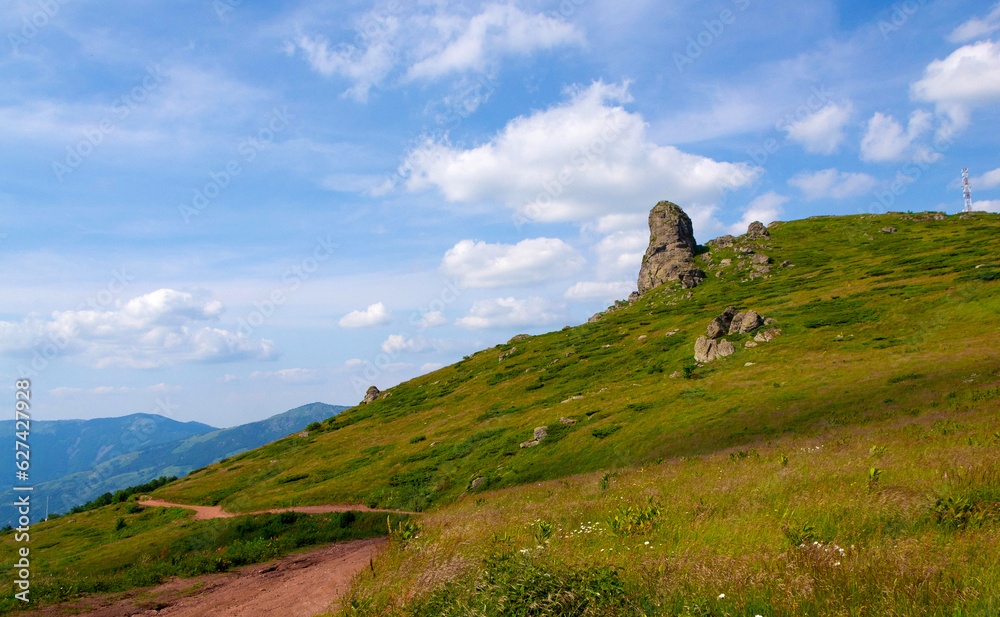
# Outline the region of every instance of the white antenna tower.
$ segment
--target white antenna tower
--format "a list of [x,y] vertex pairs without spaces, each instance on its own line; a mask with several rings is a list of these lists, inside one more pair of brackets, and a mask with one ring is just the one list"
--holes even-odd
[[963,180],[964,210],[966,212],[972,212],[972,207],[971,188],[969,180],[969,175],[968,168],[963,168],[962,173]]

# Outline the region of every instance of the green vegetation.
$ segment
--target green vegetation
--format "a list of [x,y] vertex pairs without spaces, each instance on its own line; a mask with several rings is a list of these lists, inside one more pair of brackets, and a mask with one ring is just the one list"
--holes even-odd
[[[158,497],[184,503],[224,506],[230,512],[337,502],[420,511],[419,525],[381,520],[378,532],[396,539],[370,570],[359,575],[343,608],[345,615],[846,615],[980,615],[1000,612],[1000,422],[994,413],[1000,396],[1000,358],[995,351],[1000,280],[993,278],[992,241],[1000,232],[1000,217],[986,214],[928,222],[888,216],[829,217],[775,224],[761,249],[776,263],[771,278],[743,280],[732,269],[689,292],[668,284],[592,323],[516,341],[517,354],[508,343],[473,354],[460,362],[392,388],[384,398],[348,409],[305,436],[296,434],[199,471],[154,491]],[[702,366],[691,363],[693,344],[712,318],[731,305],[777,319],[780,337],[747,349],[748,334],[729,336],[737,353]],[[109,505],[84,526],[96,534],[133,534],[141,525]],[[536,447],[519,448],[542,425],[549,433]],[[734,258],[736,249],[720,249],[697,259]],[[127,525],[113,532],[117,516]]]
[[[121,503],[137,497],[143,494],[149,493],[172,482],[177,480],[177,477],[161,477],[147,483],[141,484],[116,491],[115,493],[107,492],[103,494],[96,499],[88,502],[81,506],[77,506],[71,509],[69,514],[76,514],[117,503]],[[134,510],[129,512],[134,514]]]
[[[32,569],[31,606],[72,599],[80,594],[113,592],[156,584],[172,576],[188,577],[269,560],[298,549],[324,543],[386,535],[386,514],[350,512],[311,515],[289,512],[201,521],[189,520],[190,510],[160,507],[140,508],[132,501],[98,508],[31,526]],[[13,597],[14,589],[8,588],[0,598],[0,614],[26,607]],[[6,559],[14,560],[13,533],[3,535]],[[406,515],[391,514],[389,524],[407,528]]]

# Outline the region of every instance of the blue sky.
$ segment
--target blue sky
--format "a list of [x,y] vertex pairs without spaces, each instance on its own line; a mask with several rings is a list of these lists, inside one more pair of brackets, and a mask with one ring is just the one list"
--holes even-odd
[[1000,112],[1000,4],[955,0],[888,2],[694,1],[324,2],[10,0],[0,15],[0,269],[0,379],[33,378],[35,418],[60,419],[150,412],[227,427],[307,403],[355,404],[370,383],[385,388],[522,333],[537,333],[577,324],[633,289],[648,235],[646,213],[660,199],[675,201],[691,215],[699,241],[744,230],[749,222],[896,210],[961,210],[960,171],[969,166],[977,209],[1000,210],[1000,162],[996,154]]

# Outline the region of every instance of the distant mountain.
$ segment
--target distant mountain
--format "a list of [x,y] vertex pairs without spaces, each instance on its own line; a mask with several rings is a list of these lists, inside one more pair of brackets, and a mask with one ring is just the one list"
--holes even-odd
[[[158,415],[138,414],[116,418],[32,422],[30,441],[32,454],[31,482],[34,486],[33,520],[43,518],[45,499],[49,497],[49,512],[63,512],[105,493],[143,483],[160,476],[182,476],[195,469],[260,446],[303,429],[312,422],[321,421],[342,411],[346,407],[315,403],[293,409],[264,420],[226,429],[220,429],[197,422],[180,423]],[[0,497],[0,521],[11,522],[15,519],[12,491],[6,490]],[[0,424],[13,441],[14,421],[7,421]]]

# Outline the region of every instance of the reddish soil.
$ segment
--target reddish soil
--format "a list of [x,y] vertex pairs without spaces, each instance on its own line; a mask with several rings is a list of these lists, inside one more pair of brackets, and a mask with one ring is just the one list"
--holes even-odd
[[317,514],[335,512],[355,511],[366,512],[387,512],[409,514],[413,513],[394,510],[373,509],[363,505],[320,505],[293,507],[273,509],[250,512],[231,513],[226,511],[219,506],[197,506],[173,503],[160,500],[148,499],[138,502],[139,506],[177,507],[195,511],[194,520],[205,520],[253,514],[277,513],[291,511],[310,514]]
[[77,601],[46,607],[38,611],[22,614],[26,617],[53,617],[71,614],[98,617],[130,617],[136,615],[153,615],[173,617],[261,617],[270,616],[293,617],[309,617],[339,610],[340,598],[355,575],[368,566],[386,540],[378,538],[333,544],[307,552],[287,556],[271,563],[246,566],[224,574],[207,575],[189,579],[173,579],[159,586],[116,594],[93,596]]

